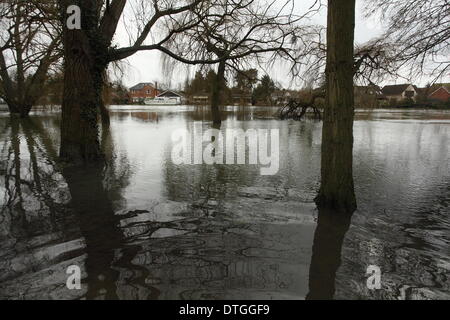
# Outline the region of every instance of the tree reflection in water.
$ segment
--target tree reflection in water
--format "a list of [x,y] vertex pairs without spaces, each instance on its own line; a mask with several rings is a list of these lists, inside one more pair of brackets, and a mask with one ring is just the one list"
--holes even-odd
[[[270,297],[285,286],[293,287],[292,298],[302,286],[300,278],[291,273],[300,262],[298,255],[299,250],[307,250],[310,236],[313,225],[305,227],[308,232],[297,234],[299,224],[275,226],[267,225],[263,216],[251,220],[232,208],[244,204],[236,196],[240,191],[238,185],[246,183],[255,184],[257,168],[251,173],[236,167],[230,172],[223,166],[201,166],[193,171],[191,167],[171,167],[170,161],[166,159],[165,183],[169,202],[162,202],[153,207],[136,210],[121,210],[127,207],[123,190],[128,187],[133,172],[125,155],[115,151],[110,132],[102,132],[102,144],[109,160],[106,166],[72,167],[57,161],[57,119],[43,117],[29,120],[11,119],[7,131],[10,136],[3,147],[7,149],[5,184],[10,190],[4,193],[11,196],[2,208],[17,217],[8,223],[2,223],[2,237],[11,241],[1,249],[3,258],[0,296],[6,298],[110,299],[152,299],[210,297],[247,297],[238,291],[244,286],[253,297]],[[65,289],[66,268],[73,264],[83,267],[83,289],[80,293]],[[246,195],[247,213],[258,210],[273,202],[270,197],[252,199]],[[295,248],[300,238],[302,244],[300,248]],[[191,180],[193,173],[198,179]]]
[[[85,294],[77,297],[91,299],[102,297],[109,299],[117,299],[116,284],[119,272],[113,268],[116,251],[122,240],[122,235],[117,225],[119,220],[114,214],[113,205],[109,198],[111,193],[116,196],[117,201],[121,192],[113,187],[108,192],[105,188],[105,183],[112,183],[119,178],[121,186],[126,186],[128,170],[125,166],[118,171],[113,162],[110,166],[72,167],[58,162],[55,142],[43,126],[48,119],[39,122],[32,119],[21,119],[12,117],[8,125],[10,133],[10,145],[4,144],[3,148],[9,150],[7,154],[4,182],[7,198],[2,209],[2,216],[9,214],[10,230],[5,230],[10,240],[11,248],[25,245],[36,251],[30,256],[21,253],[8,262],[12,264],[4,269],[10,272],[1,274],[4,280],[25,274],[37,267],[41,269],[50,268],[50,273],[66,274],[57,264],[80,256],[81,250],[85,255],[84,265],[87,276],[84,280],[88,289]],[[104,145],[112,149],[109,132],[104,131],[102,136]],[[74,227],[80,230],[81,241],[75,237]],[[62,242],[61,248],[55,248],[53,242]],[[39,297],[44,297],[53,292],[41,292]],[[64,298],[69,291],[62,289],[63,293],[60,298]],[[21,154],[21,150],[27,150],[28,154]],[[74,264],[80,263],[80,259],[75,259]],[[58,126],[57,121],[51,124]],[[60,279],[60,284],[66,284]],[[70,264],[63,263],[64,267]],[[36,252],[42,252],[39,256]]]
[[63,176],[67,182],[72,199],[70,204],[77,216],[79,223],[81,234],[85,241],[87,257],[85,264],[87,276],[88,291],[86,295],[88,299],[96,298],[97,296],[102,295],[107,299],[117,299],[116,288],[116,283],[119,272],[112,268],[115,254],[115,248],[119,248],[122,238],[121,234],[117,227],[118,219],[114,214],[111,202],[105,189],[102,182],[103,172],[103,166],[93,166],[85,168],[67,168],[63,169]]
[[341,265],[341,260],[342,248],[345,237],[350,227],[352,214],[337,213],[330,210],[323,209],[319,211],[318,220],[318,225],[315,232],[312,257],[309,278],[309,292],[307,296],[307,300],[329,300],[334,298],[335,292],[336,273]]

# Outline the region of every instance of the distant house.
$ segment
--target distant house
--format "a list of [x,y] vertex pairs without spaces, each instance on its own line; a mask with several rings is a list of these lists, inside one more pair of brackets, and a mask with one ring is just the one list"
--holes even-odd
[[380,96],[383,94],[381,89],[379,86],[373,85],[369,85],[371,86],[354,86],[355,93],[358,94],[363,94],[371,96]]
[[159,93],[158,89],[157,84],[149,83],[140,83],[130,88],[130,95],[132,102],[137,103],[143,102],[146,98],[155,98]]
[[210,96],[208,95],[194,95],[190,100],[191,103],[195,105],[205,105],[209,104],[210,98]]
[[432,92],[432,93],[428,95],[428,99],[435,101],[446,102],[450,100],[450,93],[449,88],[443,85],[433,91]]
[[382,90],[382,92],[386,99],[399,102],[405,99],[411,99],[414,101],[416,101],[418,94],[419,96],[419,91],[417,87],[411,84],[403,84],[399,85],[391,85],[385,86]]
[[298,95],[299,94],[291,90],[282,89],[284,90],[278,90],[273,93],[270,97],[271,101],[272,104],[277,105],[285,105],[292,99],[297,98]]
[[384,96],[380,87],[375,85],[371,85],[369,86],[354,86],[355,102],[355,106],[361,108],[375,108],[380,106],[386,98]]
[[235,88],[231,88],[228,98],[228,102],[235,106],[250,106],[253,104],[252,93],[251,89],[234,87]]
[[252,94],[248,93],[234,93],[232,96],[232,101],[233,105],[238,106],[251,106],[252,104]]
[[172,98],[177,99],[177,103],[181,104],[185,99],[184,98],[182,95],[170,90],[167,90],[156,96],[159,98],[165,97],[166,98]]

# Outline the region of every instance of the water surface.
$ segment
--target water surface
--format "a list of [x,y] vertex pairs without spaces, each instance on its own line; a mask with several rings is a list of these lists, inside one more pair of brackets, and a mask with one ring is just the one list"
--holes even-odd
[[[450,176],[449,163],[450,111],[384,110],[358,112],[355,124],[355,182],[359,208],[350,220],[317,211],[313,201],[319,187],[320,165],[321,122],[276,121],[273,108],[225,108],[223,129],[280,129],[280,170],[276,176],[261,176],[259,166],[219,165],[174,165],[171,158],[173,131],[180,128],[192,129],[194,123],[210,129],[210,114],[205,108],[112,106],[112,129],[101,133],[101,141],[108,160],[107,167],[71,168],[57,161],[59,138],[59,113],[36,111],[29,120],[10,119],[6,113],[0,115],[0,299],[296,299],[333,297],[339,299],[450,299]],[[83,273],[82,291],[71,291],[66,288],[66,268],[71,265],[79,265]],[[365,273],[368,265],[378,265],[382,271],[382,290],[367,290]]]

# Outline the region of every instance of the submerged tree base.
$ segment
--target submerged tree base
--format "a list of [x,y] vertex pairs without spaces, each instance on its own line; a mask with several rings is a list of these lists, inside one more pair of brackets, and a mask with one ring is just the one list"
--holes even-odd
[[7,104],[9,111],[11,116],[16,116],[22,118],[28,118],[30,111],[31,113],[32,106],[30,105],[23,105]]
[[103,153],[99,151],[98,147],[89,148],[84,148],[77,144],[72,144],[68,145],[67,143],[61,147],[60,154],[60,159],[65,162],[76,166],[78,165],[103,163],[105,161],[105,157]]
[[319,192],[319,194],[314,200],[319,210],[330,210],[337,213],[350,214],[354,213],[357,208],[357,203],[356,198],[353,191],[347,194],[333,195],[327,195],[323,192]]

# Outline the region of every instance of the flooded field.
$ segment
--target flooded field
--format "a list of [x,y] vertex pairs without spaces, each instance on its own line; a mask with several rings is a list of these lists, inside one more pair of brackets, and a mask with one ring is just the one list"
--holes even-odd
[[[116,106],[111,108],[111,129],[101,133],[101,141],[109,163],[103,168],[75,169],[57,161],[59,141],[59,114],[55,112],[36,112],[27,120],[11,119],[7,113],[0,113],[0,299],[296,299],[333,297],[339,299],[450,299],[450,111],[390,110],[358,111],[355,125],[354,170],[358,209],[351,219],[343,219],[317,210],[313,201],[319,186],[322,123],[313,121],[279,121],[273,117],[276,108],[226,108],[222,129],[278,129],[280,133],[280,170],[275,176],[262,176],[258,165],[174,165],[171,156],[173,148],[172,133],[181,127],[190,130],[195,123],[210,129],[210,115],[205,107],[156,107]],[[369,290],[366,285],[366,270],[369,265],[379,266],[382,273],[382,290]],[[68,290],[66,269],[77,264],[82,270],[82,290]]]

